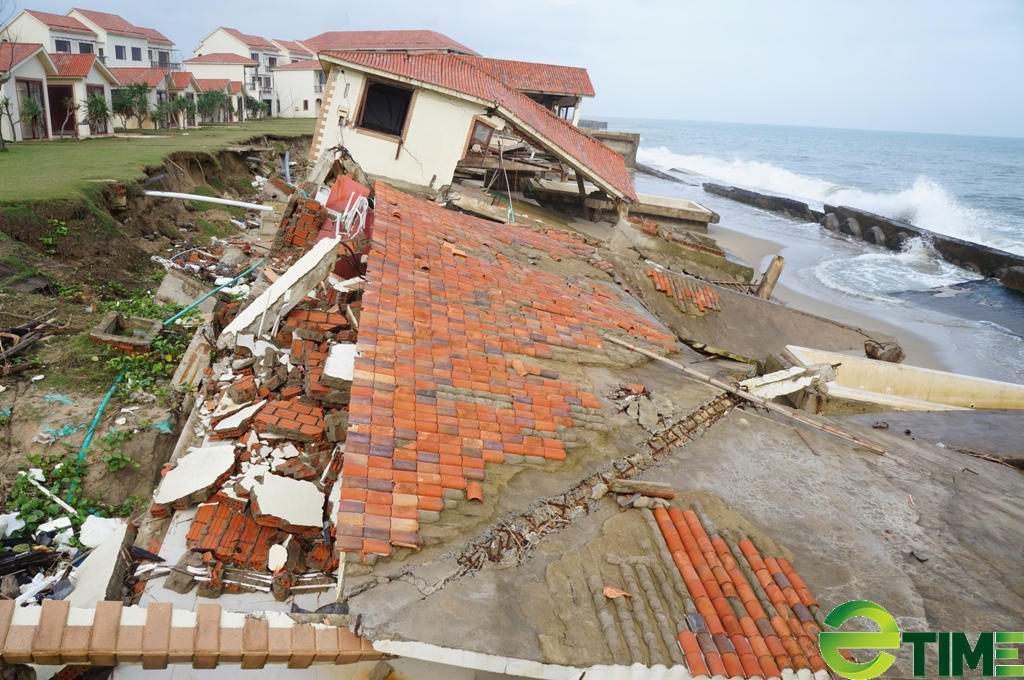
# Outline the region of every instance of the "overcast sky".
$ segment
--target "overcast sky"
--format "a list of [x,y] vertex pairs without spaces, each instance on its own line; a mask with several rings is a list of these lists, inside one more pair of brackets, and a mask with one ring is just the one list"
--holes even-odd
[[[518,0],[514,2],[431,2],[423,0],[376,0],[357,2],[315,0],[177,0],[165,3],[107,0],[83,6],[120,14],[135,24],[157,28],[169,36],[188,57],[205,34],[220,24],[269,38],[307,38],[327,30],[430,29],[441,32],[487,56],[586,66],[598,95],[583,106],[585,117],[639,117],[1009,136],[1024,136],[1024,0],[636,0],[629,2],[598,0]],[[52,0],[18,1],[18,6],[64,13],[69,6]]]

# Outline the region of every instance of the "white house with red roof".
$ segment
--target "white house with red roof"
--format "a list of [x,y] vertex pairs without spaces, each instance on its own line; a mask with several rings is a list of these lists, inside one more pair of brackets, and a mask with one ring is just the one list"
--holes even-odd
[[107,67],[150,68],[160,67],[171,68],[177,66],[174,56],[174,45],[171,40],[155,29],[136,26],[119,15],[91,10],[74,8],[67,13],[67,17],[78,21],[97,34],[97,53]]
[[315,118],[319,116],[326,79],[322,63],[317,59],[311,58],[279,66],[273,70],[275,81],[275,93],[280,106],[279,116],[286,118]]
[[[512,135],[553,156],[561,165],[588,180],[620,207],[637,199],[622,156],[578,130],[572,124],[497,76],[497,67],[483,69],[477,58],[460,54],[433,52],[408,53],[359,51],[321,53],[320,60],[329,75],[310,157],[313,162],[336,146],[344,146],[369,174],[436,189],[451,182],[458,162],[471,154],[486,153],[496,130]],[[524,74],[536,74],[559,67],[522,63],[514,68]]]
[[316,57],[316,52],[303,44],[301,41],[292,41],[275,39],[271,39],[271,43],[278,48],[280,54],[279,65],[283,65],[311,59]]
[[[8,100],[9,111],[0,110],[0,131],[6,141],[21,141],[47,138],[51,135],[49,119],[50,104],[46,86],[47,78],[57,75],[57,69],[43,44],[26,42],[1,42],[0,47],[0,74],[10,74],[10,78],[0,86],[0,100]],[[39,103],[44,113],[42,119],[33,124],[23,120],[19,113],[22,105],[27,99],[33,99]]]
[[[201,43],[194,51],[198,60],[211,55],[232,55],[248,57],[251,61],[256,62],[255,67],[245,71],[241,76],[245,79],[245,88],[250,95],[266,104],[272,116],[277,114],[272,69],[278,66],[282,59],[281,50],[268,40],[259,36],[246,34],[233,28],[219,27],[202,39]],[[223,77],[204,72],[200,77],[206,78]],[[188,60],[187,67],[192,71],[195,60]]]
[[[112,90],[120,85],[116,77],[94,54],[76,54],[54,53],[49,55],[58,72],[47,79],[47,90],[51,105],[51,133],[58,136],[63,125],[65,133],[85,137],[108,134],[114,130],[110,119],[87,121],[83,109],[90,96],[102,97],[110,109]],[[71,100],[76,110],[68,118],[64,102]]]
[[23,43],[41,44],[47,52],[85,54],[97,53],[100,43],[100,39],[96,31],[74,17],[27,9],[17,14],[10,22],[0,30],[0,41]]

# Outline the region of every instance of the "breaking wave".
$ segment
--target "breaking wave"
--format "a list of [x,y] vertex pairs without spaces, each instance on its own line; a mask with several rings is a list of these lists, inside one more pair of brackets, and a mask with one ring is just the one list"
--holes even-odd
[[975,280],[981,277],[947,262],[928,244],[919,238],[909,240],[903,251],[896,253],[885,251],[872,252],[853,257],[830,259],[822,262],[813,269],[814,276],[824,285],[845,295],[873,300],[895,301],[892,296],[912,290],[925,290]]
[[672,169],[703,176],[743,188],[782,195],[818,204],[846,205],[910,223],[931,231],[1024,255],[1024,244],[1014,233],[1000,228],[985,211],[966,206],[941,185],[924,176],[918,177],[910,187],[891,192],[871,192],[796,173],[765,162],[736,160],[729,161],[707,155],[679,155],[664,147],[641,148],[637,156],[642,162],[668,170]]

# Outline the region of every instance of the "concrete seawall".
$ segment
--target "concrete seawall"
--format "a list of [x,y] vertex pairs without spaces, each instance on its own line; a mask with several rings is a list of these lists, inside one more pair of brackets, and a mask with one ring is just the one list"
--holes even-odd
[[1024,256],[936,233],[901,221],[888,218],[851,207],[825,205],[823,212],[813,210],[806,204],[792,199],[768,195],[734,187],[706,183],[702,186],[706,192],[769,211],[786,215],[794,219],[817,222],[828,230],[853,236],[862,240],[899,251],[907,240],[917,237],[925,238],[946,261],[984,276],[1002,278],[1011,267],[1024,267]]

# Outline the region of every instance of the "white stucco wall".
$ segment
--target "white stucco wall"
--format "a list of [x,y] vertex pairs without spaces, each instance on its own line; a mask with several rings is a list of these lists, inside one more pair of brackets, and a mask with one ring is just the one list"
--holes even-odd
[[[281,107],[280,117],[287,118],[316,118],[320,112],[316,102],[323,99],[324,93],[315,91],[318,80],[314,69],[306,70],[283,70],[274,72],[275,82],[275,96],[280,101]],[[304,110],[303,106],[304,102],[308,103],[308,110]]]
[[[484,116],[485,108],[478,104],[445,96],[429,90],[419,89],[413,102],[405,138],[400,149],[396,138],[382,138],[379,134],[361,130],[353,124],[366,80],[363,75],[348,68],[335,68],[330,77],[336,79],[324,125],[324,133],[320,149],[326,149],[342,143],[366,172],[418,185],[437,188],[451,182],[457,162],[463,157],[474,116]],[[499,127],[503,124],[495,118],[491,123]],[[345,126],[338,125],[341,115],[345,120]]]
[[[106,64],[108,68],[120,68],[124,67],[135,68],[151,68],[151,62],[148,54],[149,46],[147,40],[108,34],[105,49]],[[132,47],[141,48],[141,61],[132,61]],[[117,51],[116,46],[125,46],[125,60],[116,58]],[[157,58],[156,49],[154,51],[154,62]]]
[[11,131],[5,116],[3,115],[4,139],[9,140],[22,141],[21,127],[19,123],[20,119],[20,109],[21,103],[17,96],[16,81],[20,79],[42,81],[43,103],[45,110],[44,123],[48,137],[52,134],[49,118],[50,105],[46,87],[48,77],[43,65],[38,57],[34,57],[19,64],[15,67],[12,79],[5,84],[2,89],[3,96],[10,97],[15,125],[14,135]]
[[248,57],[250,54],[249,48],[229,34],[218,28],[218,29],[205,39],[195,51],[196,55],[199,56],[214,53],[226,53],[237,54]]
[[[20,12],[0,33],[0,40],[6,39],[11,42],[30,43],[38,43],[46,46],[46,50],[52,50],[53,46],[48,28],[37,20],[26,14]],[[80,36],[86,38],[91,36]]]
[[227,79],[235,81],[241,81],[248,84],[247,80],[253,72],[252,68],[247,69],[242,65],[218,64],[188,63],[184,65],[186,70],[194,74],[195,78],[200,79]]

